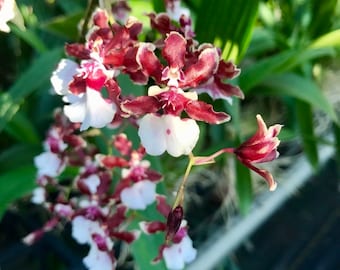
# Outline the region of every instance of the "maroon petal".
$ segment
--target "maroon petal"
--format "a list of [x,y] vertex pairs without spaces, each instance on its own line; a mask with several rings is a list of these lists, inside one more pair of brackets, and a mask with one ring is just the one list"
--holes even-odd
[[115,237],[126,242],[130,244],[131,243],[135,240],[136,240],[137,237],[136,233],[134,233],[125,231],[123,232],[112,232],[111,231],[110,236]]
[[212,105],[206,103],[202,101],[191,101],[193,102],[188,102],[185,108],[185,110],[190,117],[191,118],[195,120],[203,121],[210,124],[219,124],[230,120],[230,116],[227,114],[223,112],[215,112],[213,109]]
[[158,181],[162,178],[162,174],[161,174],[156,171],[150,169],[146,169],[145,172],[145,176],[146,174],[145,178],[153,182],[157,182]]
[[276,150],[278,143],[278,139],[274,139],[270,141],[258,141],[255,143],[251,145],[247,144],[244,144],[239,147],[235,150],[235,154],[244,160],[247,160],[252,163],[259,163],[271,161],[277,158],[277,150]]
[[150,222],[140,222],[139,225],[142,231],[147,234],[153,234],[157,232],[164,231],[166,230],[166,224],[163,222],[157,221],[154,221]]
[[106,168],[111,169],[115,168],[116,167],[122,168],[123,167],[127,167],[129,164],[129,162],[124,159],[120,157],[114,156],[102,156],[100,160],[100,164]]
[[217,72],[216,71],[216,76],[223,79],[226,78],[231,79],[239,75],[240,73],[240,69],[237,68],[232,62],[228,61],[220,60]]
[[161,77],[161,72],[163,68],[163,67],[156,55],[154,54],[154,50],[155,48],[153,44],[149,43],[142,43],[139,47],[136,57],[137,64],[138,62],[139,64],[141,69],[145,75],[154,77],[157,81],[159,81]]
[[184,37],[177,32],[171,32],[165,40],[165,45],[162,51],[163,56],[169,64],[170,68],[177,68],[181,69],[184,65],[186,49],[186,41]]
[[152,28],[158,30],[160,33],[166,35],[164,34],[171,32],[169,31],[175,30],[175,27],[171,25],[171,20],[167,14],[165,13],[153,14],[155,13],[153,13],[148,14],[148,15],[150,19],[150,23]]
[[170,204],[169,206],[166,201],[166,197],[164,196],[158,195],[156,198],[157,203],[157,207],[156,207],[159,213],[160,213],[166,218],[167,218],[171,210]]
[[127,137],[125,134],[122,133],[115,136],[114,136],[113,140],[113,144],[116,150],[117,150],[123,155],[129,155],[129,154],[131,151],[132,147],[132,143]]
[[129,78],[136,84],[142,85],[146,85],[148,83],[149,77],[144,74],[141,70],[139,70],[135,72],[131,72],[127,71],[126,73],[131,77]]
[[106,28],[108,25],[108,18],[107,13],[103,10],[98,9],[94,14],[92,17],[94,25],[98,26],[100,28]]
[[180,82],[179,86],[182,88],[195,87],[204,82],[208,80],[216,71],[219,57],[216,48],[205,48],[198,57],[198,61],[194,64],[190,66],[184,71],[185,75],[185,82]]
[[69,85],[69,90],[74,94],[76,95],[87,92],[86,91],[86,80],[83,79],[82,75],[78,74],[74,76],[72,81],[71,81]]
[[117,205],[116,211],[113,216],[112,216],[107,220],[107,224],[109,228],[113,230],[121,225],[126,219],[125,214],[127,210],[126,206],[120,205],[118,207]]
[[85,45],[83,44],[78,43],[74,43],[72,44],[67,44],[65,45],[65,49],[66,53],[70,56],[74,56],[75,58],[83,60],[85,59],[89,59],[90,57],[90,50],[85,48]]
[[125,112],[132,115],[139,116],[140,116],[147,113],[153,113],[157,112],[160,108],[159,109],[159,104],[156,98],[149,96],[141,96],[131,100],[127,100],[121,103],[121,109]]

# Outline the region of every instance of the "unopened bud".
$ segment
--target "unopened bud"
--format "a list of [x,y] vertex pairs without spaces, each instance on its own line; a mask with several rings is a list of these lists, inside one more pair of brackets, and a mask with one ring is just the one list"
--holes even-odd
[[167,240],[171,240],[175,235],[179,229],[184,215],[182,206],[176,206],[169,214],[167,220],[167,233],[166,238]]

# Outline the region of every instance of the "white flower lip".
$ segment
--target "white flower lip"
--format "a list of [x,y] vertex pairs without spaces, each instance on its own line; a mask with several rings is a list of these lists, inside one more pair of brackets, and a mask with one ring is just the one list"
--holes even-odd
[[62,160],[58,157],[58,155],[51,152],[44,152],[34,158],[34,163],[38,170],[38,175],[41,176],[45,175],[46,176],[55,177],[59,175],[63,168],[62,164]]
[[156,185],[155,183],[148,180],[144,180],[139,182],[138,182],[133,185],[130,187],[123,189],[121,193],[121,199],[124,205],[131,209],[140,210],[144,210],[149,205],[155,201],[156,197]]
[[152,114],[146,114],[139,122],[139,127],[138,134],[141,140],[142,145],[144,146],[148,154],[157,156],[162,154],[166,151],[172,156],[176,157],[189,154],[197,143],[199,136],[199,128],[196,122],[191,119],[181,119],[180,117],[171,115],[170,114],[159,116]]
[[97,91],[87,87],[86,93],[78,96],[74,95],[68,95],[67,100],[70,104],[64,106],[64,112],[66,116],[70,119],[70,121],[75,123],[80,122],[82,123],[80,130],[82,131],[87,129],[90,127],[98,128],[102,128],[106,125],[110,123],[113,119],[116,112],[116,105],[113,103],[109,103],[102,98],[101,94]]
[[180,270],[184,268],[185,264],[192,262],[196,257],[197,253],[197,249],[193,248],[192,241],[189,236],[185,236],[181,241],[180,243],[174,244],[172,246],[164,248],[163,252],[163,256],[165,261],[166,267],[170,270]]

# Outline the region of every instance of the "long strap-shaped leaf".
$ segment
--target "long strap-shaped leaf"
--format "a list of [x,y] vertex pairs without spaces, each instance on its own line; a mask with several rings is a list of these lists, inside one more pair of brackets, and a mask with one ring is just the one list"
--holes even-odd
[[229,59],[231,58],[237,62],[241,60],[249,44],[253,28],[257,15],[259,0],[240,0],[236,1],[226,0],[217,0],[213,1],[209,0],[202,0],[198,12],[195,30],[197,35],[197,39],[201,42],[213,42],[222,48],[224,59]]
[[34,61],[27,71],[25,71],[8,91],[0,95],[0,131],[3,129],[7,122],[11,120],[13,116],[17,113],[23,100],[30,94],[36,90],[48,81],[50,77],[52,72],[55,68],[57,63],[61,57],[62,53],[62,48],[58,48],[42,54],[39,58]]

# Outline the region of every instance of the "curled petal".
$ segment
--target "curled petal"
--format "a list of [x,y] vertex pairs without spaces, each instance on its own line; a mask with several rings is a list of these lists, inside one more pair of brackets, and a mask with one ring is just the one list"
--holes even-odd
[[216,76],[222,79],[230,79],[234,78],[240,74],[240,69],[237,68],[233,63],[229,61],[227,62],[223,60],[220,60],[217,72],[216,71]]
[[213,109],[212,105],[206,103],[202,101],[191,101],[193,102],[188,102],[185,108],[185,110],[191,118],[196,120],[203,121],[210,124],[219,124],[230,120],[230,116],[227,114],[223,112],[215,112]]
[[160,33],[165,35],[171,31],[176,30],[176,28],[171,24],[171,20],[169,16],[165,13],[161,13],[157,14],[153,13],[148,14],[148,15],[150,19],[150,23],[152,28],[158,30]]
[[59,63],[56,70],[53,72],[50,80],[55,92],[59,95],[65,95],[69,93],[69,85],[72,80],[73,80],[73,76],[77,73],[78,64],[75,62],[71,60],[67,59],[62,59]]
[[244,165],[258,174],[262,177],[264,178],[268,185],[270,191],[274,191],[277,187],[277,184],[273,177],[271,173],[266,170],[262,169],[259,168],[254,166],[250,163],[247,162],[240,159],[239,159]]
[[242,99],[244,98],[244,95],[240,88],[236,86],[234,86],[228,83],[223,83],[219,78],[215,77],[214,78],[210,78],[207,82],[202,85],[201,85],[194,89],[197,93],[202,93],[204,92],[209,94],[214,100],[218,99],[222,99],[226,100],[230,103],[230,96],[234,96],[238,97]]
[[216,48],[205,48],[198,57],[198,61],[189,67],[185,71],[185,80],[178,85],[182,88],[193,87],[197,87],[201,83],[207,81],[215,72],[217,68],[219,56]]

